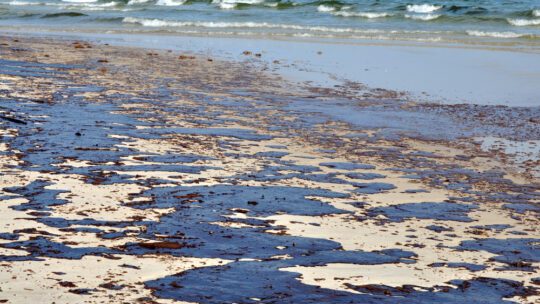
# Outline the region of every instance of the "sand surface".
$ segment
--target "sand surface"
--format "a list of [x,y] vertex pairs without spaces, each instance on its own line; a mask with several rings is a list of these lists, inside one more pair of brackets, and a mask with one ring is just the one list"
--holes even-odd
[[359,82],[331,88],[299,86],[265,70],[253,52],[234,62],[184,52],[121,47],[84,42],[2,36],[0,47],[0,301],[8,303],[493,303],[538,303],[540,299],[540,197],[538,141],[540,132],[539,108],[512,108],[501,106],[450,105],[416,103],[391,90],[374,89]]
[[414,101],[435,102],[449,104],[468,104],[501,105],[520,107],[531,107],[540,106],[540,92],[536,87],[540,80],[540,50],[535,43],[520,45],[503,41],[485,44],[441,43],[433,42],[425,43],[397,40],[312,39],[297,37],[290,39],[271,37],[264,38],[248,36],[225,37],[218,35],[182,35],[162,32],[138,33],[107,31],[83,31],[79,28],[59,31],[23,27],[16,29],[0,26],[0,31],[23,37],[30,35],[40,35],[57,39],[80,39],[120,46],[187,51],[206,56],[236,61],[244,59],[243,51],[248,50],[261,54],[256,63],[271,72],[275,72],[290,81],[303,82],[321,87],[330,87],[348,81],[360,82],[373,88],[381,88],[408,93]]

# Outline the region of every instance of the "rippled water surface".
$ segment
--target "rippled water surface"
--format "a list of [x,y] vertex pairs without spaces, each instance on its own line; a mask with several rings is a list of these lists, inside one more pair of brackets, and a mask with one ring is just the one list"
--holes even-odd
[[167,0],[0,0],[0,26],[48,29],[147,32],[169,32],[185,34],[207,34],[249,36],[337,38],[344,39],[399,39],[425,41],[465,41],[469,42],[486,41],[535,45],[540,43],[540,0],[502,1],[498,0],[460,1],[411,1],[343,0],[339,1],[279,0],[213,0],[209,1]]

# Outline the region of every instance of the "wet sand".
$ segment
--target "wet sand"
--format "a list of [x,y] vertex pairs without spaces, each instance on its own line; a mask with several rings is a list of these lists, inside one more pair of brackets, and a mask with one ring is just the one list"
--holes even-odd
[[206,36],[169,34],[160,32],[138,33],[107,31],[106,33],[79,29],[59,32],[29,28],[11,29],[0,26],[0,31],[23,37],[30,35],[39,35],[56,39],[80,39],[120,46],[186,51],[233,61],[243,60],[243,51],[248,50],[263,55],[257,59],[258,64],[290,81],[301,82],[321,87],[330,87],[347,81],[360,82],[370,87],[405,92],[416,101],[458,104],[504,105],[518,107],[539,107],[540,93],[536,88],[540,80],[540,50],[536,44],[516,45],[510,42],[473,43],[427,43],[371,39],[359,40],[350,39],[264,38],[253,36],[224,37],[217,35]]
[[254,50],[234,61],[184,52],[104,45],[91,42],[2,36],[0,47],[0,219],[0,300],[12,303],[397,303],[534,303],[540,300],[539,160],[540,109],[498,106],[446,105],[414,102],[395,91],[371,88],[357,81],[330,88],[298,85],[267,71]]

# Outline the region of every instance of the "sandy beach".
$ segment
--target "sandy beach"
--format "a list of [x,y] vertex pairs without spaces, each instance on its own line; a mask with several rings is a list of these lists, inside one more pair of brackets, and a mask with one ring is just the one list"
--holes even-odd
[[0,34],[0,303],[517,303],[540,302],[540,106],[512,107],[504,105],[420,102],[405,91],[369,85],[365,82],[323,83],[301,79],[291,82],[290,64],[247,46],[232,59],[189,49],[113,44],[98,38],[79,39],[11,34]]

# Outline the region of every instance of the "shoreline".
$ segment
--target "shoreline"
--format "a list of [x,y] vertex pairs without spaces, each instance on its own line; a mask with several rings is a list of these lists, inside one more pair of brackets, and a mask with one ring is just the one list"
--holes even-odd
[[35,33],[22,31],[22,35],[33,35],[46,37],[74,39],[82,38],[102,43],[109,43],[113,45],[180,51],[188,51],[202,55],[209,55],[228,60],[243,60],[242,52],[249,51],[262,54],[257,60],[265,69],[271,70],[293,82],[309,86],[331,87],[349,82],[358,82],[372,88],[379,88],[405,93],[413,100],[431,103],[503,105],[525,107],[539,107],[540,93],[535,88],[540,81],[540,54],[523,52],[522,48],[470,48],[465,45],[454,45],[431,43],[411,43],[392,41],[379,43],[375,40],[365,40],[361,44],[326,41],[264,39],[243,37],[195,36],[149,34],[114,34],[54,32]]
[[[407,301],[460,303],[473,301],[534,303],[540,297],[537,274],[540,265],[539,194],[538,159],[518,165],[497,147],[484,151],[474,139],[478,134],[532,142],[538,139],[537,108],[411,103],[394,91],[371,88],[357,82],[334,88],[295,86],[265,67],[253,53],[240,60],[226,60],[207,54],[116,46],[82,40],[70,41],[35,38],[10,37],[3,40],[0,70],[1,115],[25,121],[26,125],[0,119],[0,187],[2,226],[0,233],[2,297],[14,303],[51,300],[57,303],[115,301],[224,303],[269,301],[358,303]],[[359,100],[358,91],[369,95]]]

